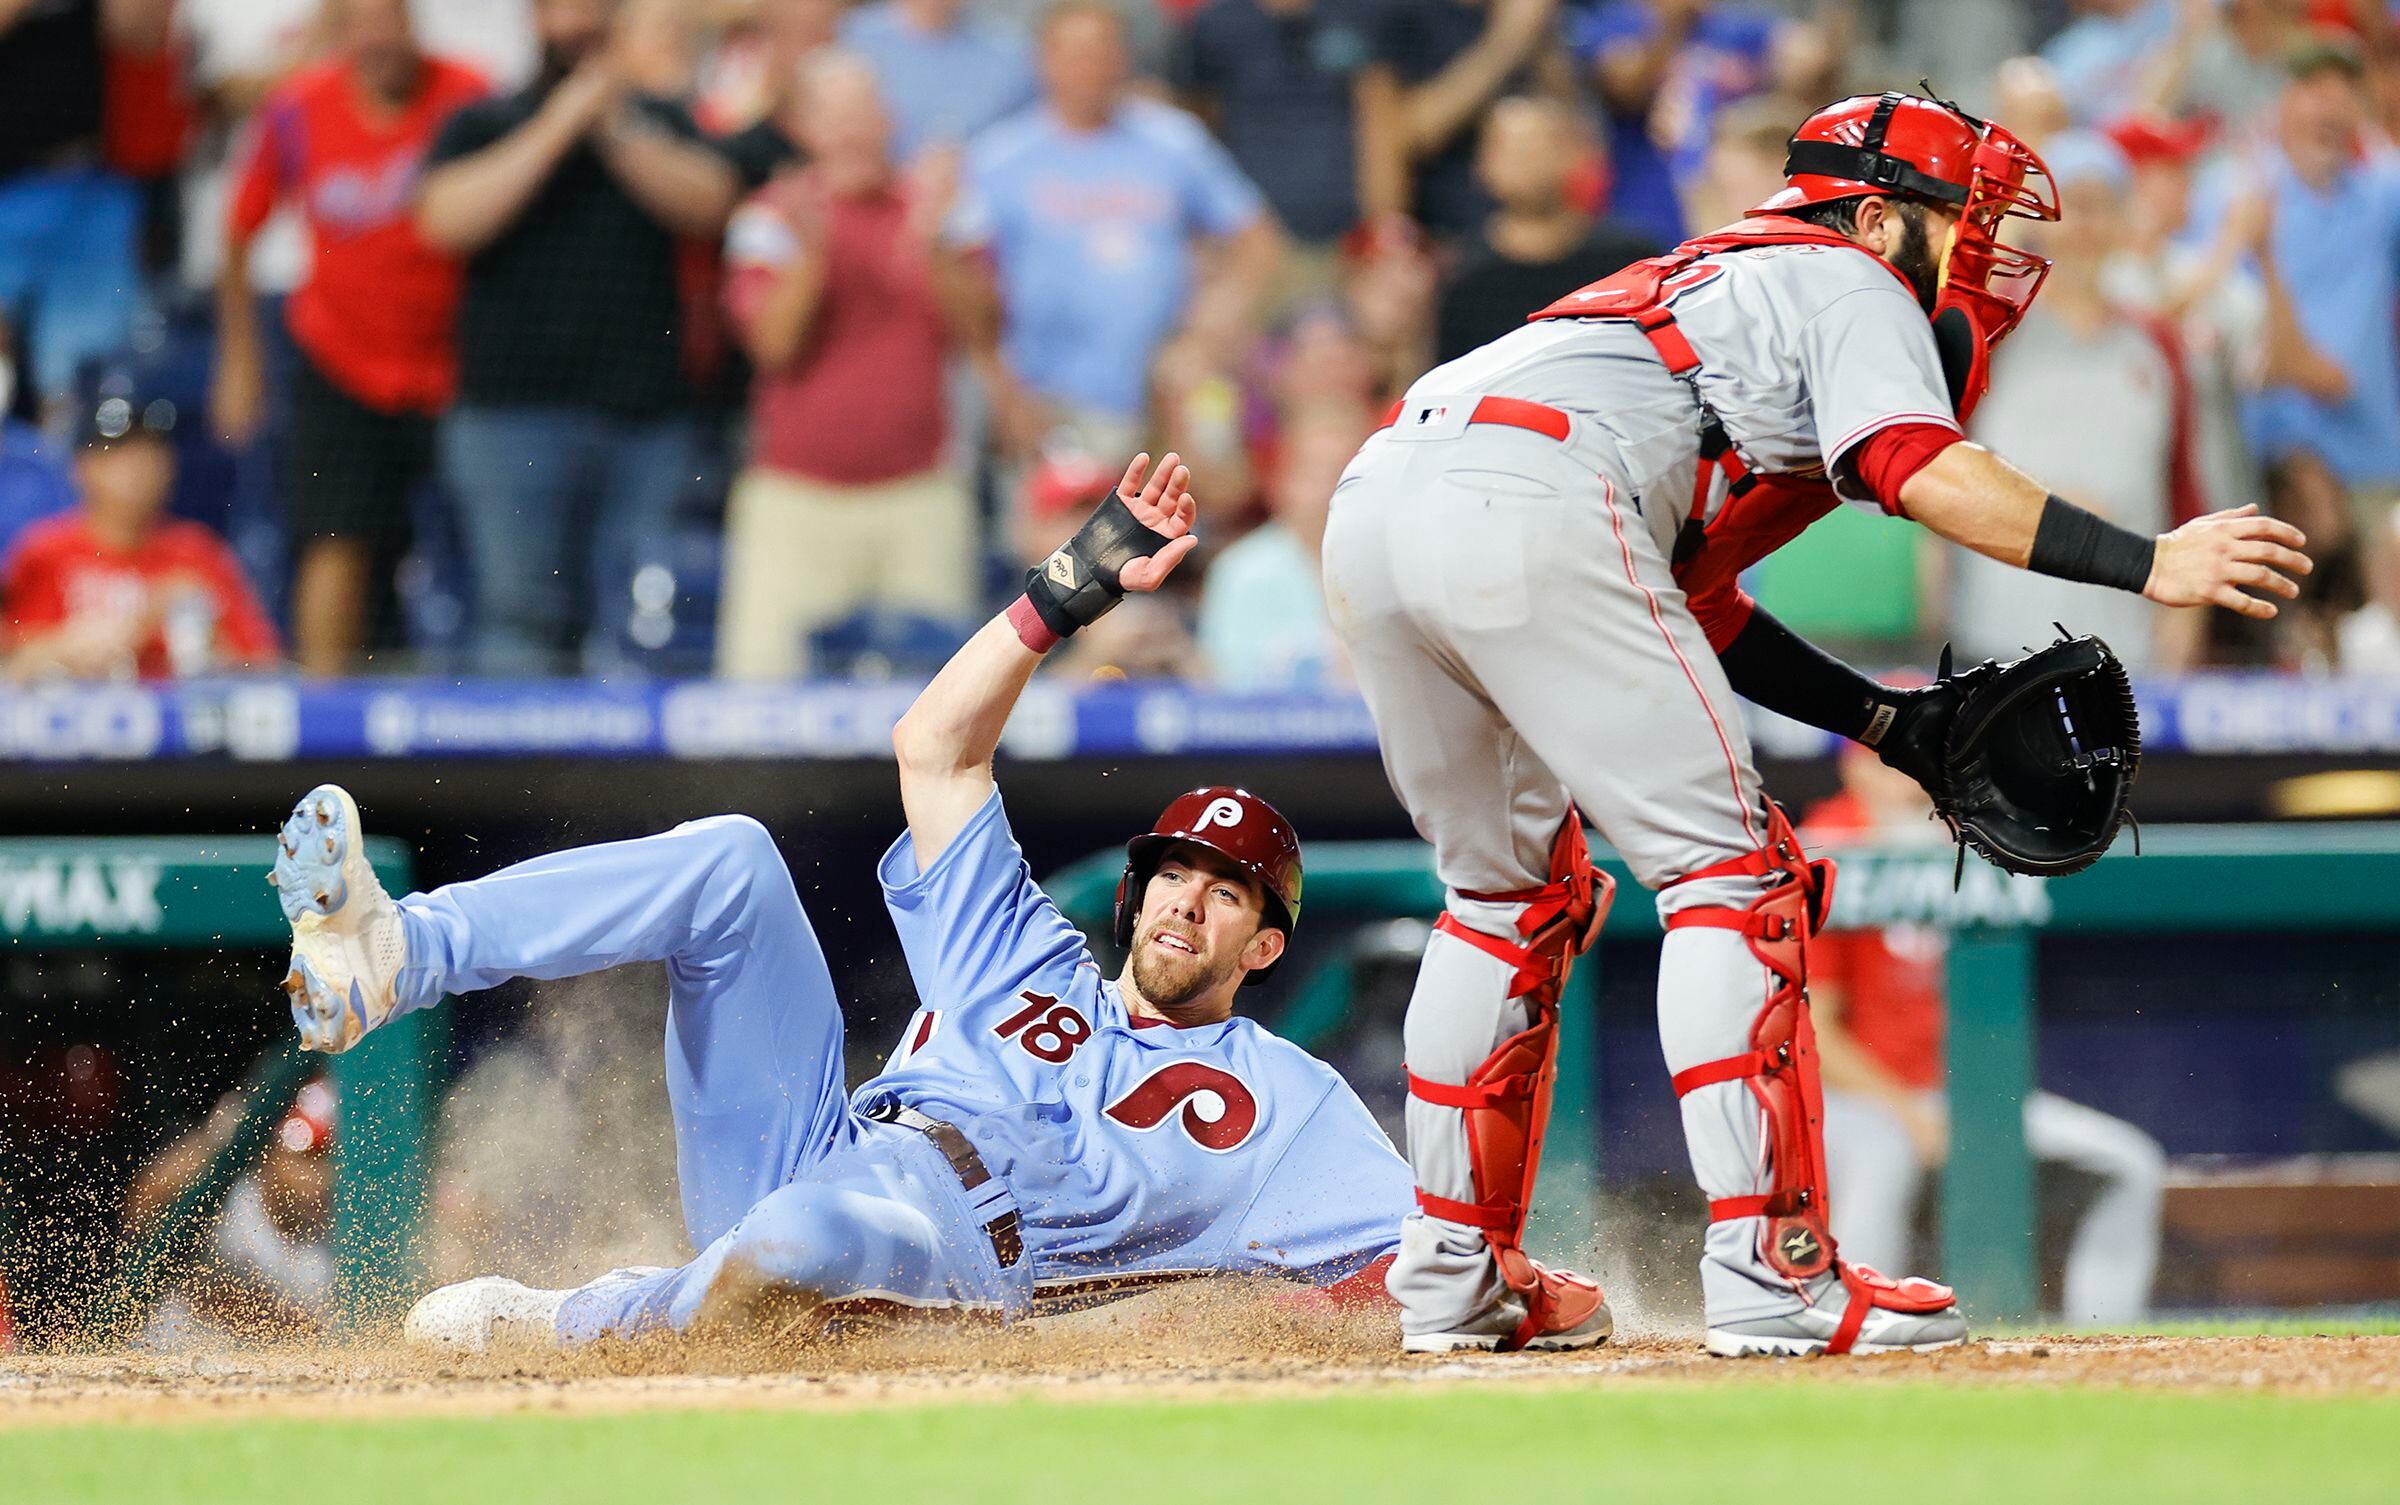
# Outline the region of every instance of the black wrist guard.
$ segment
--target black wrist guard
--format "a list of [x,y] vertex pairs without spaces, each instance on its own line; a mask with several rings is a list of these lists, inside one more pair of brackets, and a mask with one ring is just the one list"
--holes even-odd
[[1073,537],[1027,573],[1024,592],[1045,626],[1062,639],[1103,616],[1121,601],[1125,593],[1118,579],[1124,565],[1159,552],[1172,540],[1139,523],[1121,497],[1112,491]]
[[1802,723],[1873,745],[1890,716],[1881,707],[1896,694],[1796,635],[1761,608],[1755,608],[1742,630],[1718,655],[1732,689],[1753,703]]
[[2157,541],[2116,526],[2052,493],[2046,501],[2028,557],[2027,569],[2058,578],[2107,586],[2138,594],[2146,587],[2154,561]]

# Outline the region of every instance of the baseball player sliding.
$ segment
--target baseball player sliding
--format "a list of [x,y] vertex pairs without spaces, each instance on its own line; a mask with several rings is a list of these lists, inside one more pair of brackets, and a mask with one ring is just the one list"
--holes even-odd
[[1379,1291],[1409,1197],[1408,1167],[1335,1071],[1232,1010],[1237,991],[1278,965],[1300,912],[1302,867],[1295,832],[1268,803],[1241,789],[1205,788],[1179,798],[1128,849],[1115,926],[1130,958],[1113,983],[1027,870],[993,781],[992,762],[1004,724],[1045,650],[1135,591],[1154,590],[1192,546],[1188,474],[1170,454],[1143,480],[1144,455],[1082,531],[1030,575],[1027,595],[977,633],[929,684],[894,733],[907,828],[877,869],[922,1004],[882,1072],[845,1094],[841,1002],[788,873],[764,827],[740,815],[697,820],[656,836],[556,853],[395,903],[365,864],[357,806],[335,785],[307,794],[285,824],[274,878],[295,938],[288,992],[306,1046],[339,1052],[396,1015],[516,977],[557,978],[647,959],[668,964],[666,1063],[685,1225],[698,1256],[679,1269],[618,1270],[574,1291],[538,1290],[491,1276],[424,1296],[405,1324],[412,1341],[479,1350],[498,1337],[552,1344],[670,1330],[807,1331],[862,1309],[1026,1315],[1043,1302],[1199,1274],[1252,1273]]
[[1656,899],[1667,933],[1659,969],[1659,1022],[1697,1180],[1712,1201],[1701,1269],[1709,1351],[1727,1355],[1924,1349],[1962,1342],[1966,1329],[1949,1288],[1843,1262],[1827,1230],[1818,1073],[1807,1012],[1807,944],[1830,894],[1830,868],[1803,859],[1783,813],[1763,795],[1733,694],[1867,744],[1922,782],[1940,776],[1951,690],[1889,691],[1799,640],[1744,595],[1737,575],[1843,499],[1910,518],[1968,549],[2038,572],[2266,618],[2309,566],[2297,530],[2242,508],[2141,538],[2074,506],[1959,434],[1992,346],[2019,320],[2048,264],[1998,241],[2005,218],[2057,218],[2042,162],[2009,132],[1934,99],[1888,94],[1848,99],[1812,114],[1790,141],[1786,187],[1737,223],[1560,299],[1523,327],[1420,378],[1353,460],[1335,492],[1323,552],[1328,604],[1377,725],[1388,776],[1435,853],[1449,895],[1407,1014],[1408,1146],[1419,1189],[1390,1278],[1408,1349],[1577,1347],[1601,1340],[1611,1321],[1595,1284],[1531,1262],[1520,1245],[1554,1070],[1558,988],[1611,898],[1586,858],[1579,815],[1594,822]]

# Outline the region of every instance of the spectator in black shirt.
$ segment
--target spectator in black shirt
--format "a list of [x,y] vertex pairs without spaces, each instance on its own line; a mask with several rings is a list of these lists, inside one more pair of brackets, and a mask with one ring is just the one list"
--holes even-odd
[[430,243],[467,260],[459,329],[460,395],[442,430],[443,466],[462,514],[476,575],[475,657],[485,673],[537,673],[566,668],[568,652],[656,545],[693,466],[695,424],[683,369],[676,238],[719,236],[738,193],[737,175],[679,105],[631,92],[614,51],[615,0],[535,0],[543,70],[524,93],[463,108],[437,137],[418,196],[418,225]]
[[1397,82],[1382,55],[1381,0],[1206,0],[1175,39],[1168,74],[1189,108],[1206,120],[1303,250],[1326,253],[1357,222],[1403,211],[1406,199],[1406,160]]
[[166,37],[172,0],[0,0],[0,317],[20,331],[33,388],[49,400],[64,397],[81,362],[116,353],[125,342],[142,299],[138,254],[140,205],[134,184],[105,165],[102,155],[103,45],[145,54],[158,50]]
[[1612,221],[1596,221],[1569,201],[1568,183],[1597,148],[1580,114],[1553,99],[1516,97],[1495,105],[1484,125],[1476,161],[1477,177],[1499,206],[1486,222],[1480,244],[1471,250],[1443,290],[1438,303],[1436,360],[1444,362],[1465,354],[1521,325],[1529,314],[1569,292],[1662,250],[1642,233]]
[[1399,82],[1403,139],[1413,174],[1410,210],[1425,228],[1446,241],[1471,240],[1492,206],[1474,174],[1476,131],[1493,101],[1509,93],[1540,92],[1570,102],[1575,90],[1573,71],[1561,41],[1561,0],[1382,0],[1383,36],[1379,50]]

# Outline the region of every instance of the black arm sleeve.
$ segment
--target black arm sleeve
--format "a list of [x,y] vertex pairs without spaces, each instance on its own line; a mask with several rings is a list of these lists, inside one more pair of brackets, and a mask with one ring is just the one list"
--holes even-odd
[[1753,703],[1803,723],[1854,740],[1879,740],[1904,692],[1889,689],[1809,643],[1761,609],[1754,609],[1743,629],[1717,656],[1734,690]]

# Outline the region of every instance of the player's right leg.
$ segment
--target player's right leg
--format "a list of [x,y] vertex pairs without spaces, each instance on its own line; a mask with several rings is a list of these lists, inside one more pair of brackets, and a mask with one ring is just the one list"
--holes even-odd
[[1437,868],[1449,890],[1446,914],[1428,943],[1406,1016],[1407,1151],[1417,1179],[1419,1207],[1403,1223],[1402,1246],[1386,1284],[1402,1308],[1403,1347],[1409,1351],[1583,1348],[1605,1341],[1614,1326],[1598,1286],[1569,1272],[1546,1270],[1526,1257],[1521,1242],[1556,1052],[1556,1007],[1565,967],[1600,896],[1573,890],[1583,874],[1563,874],[1557,915],[1545,922],[1540,958],[1517,944],[1529,906],[1520,895],[1551,885],[1561,834],[1569,812],[1565,791],[1422,628],[1427,576],[1440,574],[1439,561],[1418,552],[1405,518],[1413,500],[1440,486],[1417,461],[1423,446],[1371,440],[1338,489],[1324,552],[1328,602],[1377,727],[1387,774],[1419,830],[1435,847]]
[[339,1051],[399,1013],[516,978],[556,979],[634,962],[666,962],[670,988],[666,1062],[686,1226],[696,1246],[711,1243],[760,1199],[847,1134],[840,1010],[826,962],[781,858],[764,827],[744,816],[692,821],[659,835],[551,853],[471,881],[391,901],[367,867],[356,805],[337,785],[306,795],[286,825],[275,879],[294,930],[294,1010],[312,1047]]

